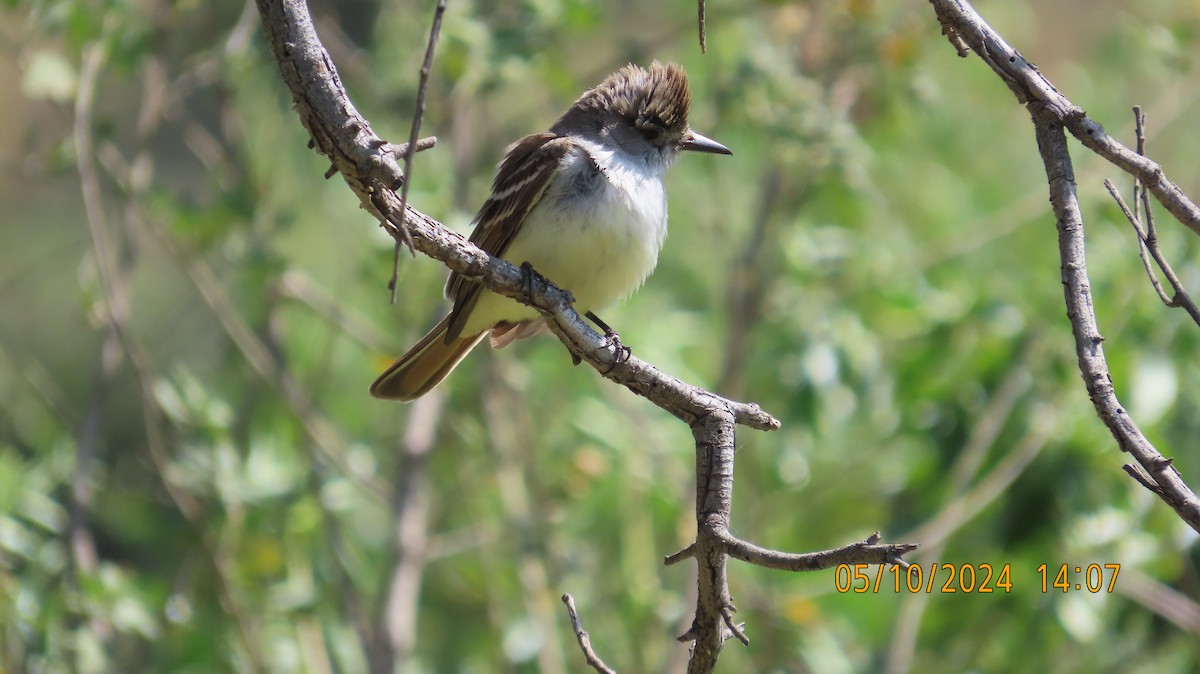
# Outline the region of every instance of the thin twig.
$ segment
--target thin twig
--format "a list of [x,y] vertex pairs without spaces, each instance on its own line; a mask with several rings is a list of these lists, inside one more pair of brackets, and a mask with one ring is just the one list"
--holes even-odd
[[685,559],[693,558],[695,554],[695,544],[693,543],[680,550],[664,558],[664,565],[669,566],[673,565]]
[[706,53],[706,11],[705,0],[698,0],[698,35],[701,54]]
[[1148,245],[1149,235],[1140,222],[1138,214],[1138,196],[1140,181],[1135,180],[1134,189],[1134,210],[1130,208],[1121,195],[1118,189],[1110,179],[1104,179],[1104,185],[1121,210],[1137,236],[1138,250],[1144,269],[1151,284],[1163,303],[1169,307],[1177,306],[1167,294],[1156,274]]
[[[1132,109],[1134,115],[1135,125],[1136,150],[1138,154],[1144,155],[1146,139],[1144,123],[1145,119],[1141,106],[1134,105]],[[1141,209],[1146,192],[1140,178],[1134,177],[1133,184],[1133,212],[1135,221],[1141,221]],[[1144,264],[1146,261],[1146,256],[1144,252],[1140,251]],[[1139,236],[1139,240],[1144,240],[1145,237]],[[1144,249],[1144,244],[1139,246]],[[1148,211],[1148,200],[1146,204]]]
[[[1172,308],[1181,307],[1190,315],[1196,324],[1200,326],[1200,310],[1184,287],[1180,279],[1168,262],[1159,245],[1154,217],[1147,190],[1142,187],[1140,196],[1140,200],[1144,210],[1145,236],[1139,231],[1139,253],[1143,248],[1152,256],[1172,287],[1175,296],[1168,299],[1155,278],[1156,288],[1165,305]],[[1133,106],[1138,154],[1144,155],[1146,142],[1145,115],[1140,106]],[[1141,185],[1141,180],[1135,178],[1134,212],[1136,217],[1138,207],[1138,189]]]
[[[1104,184],[1137,234],[1139,247],[1139,254],[1150,282],[1165,306],[1172,308],[1183,308],[1200,327],[1200,309],[1183,286],[1181,281],[1165,257],[1151,228],[1152,219],[1149,202],[1145,202],[1146,228],[1138,220],[1137,215],[1126,203],[1111,180],[1105,180]],[[1166,278],[1174,293],[1173,297],[1168,295],[1154,271],[1151,258]]]
[[608,667],[596,654],[591,645],[589,635],[583,628],[577,613],[573,598],[568,594],[564,594],[561,599],[566,606],[577,640],[586,660],[587,664],[597,671],[603,674],[616,674],[615,670]]
[[410,232],[407,226],[407,206],[412,174],[412,164],[413,156],[418,150],[418,137],[425,110],[425,98],[434,55],[444,13],[446,6],[446,0],[439,0],[436,6],[428,43],[423,63],[420,72],[417,96],[409,139],[404,149],[404,179],[402,187],[400,206],[401,219],[398,225],[402,238],[395,243],[392,274],[389,282],[390,300],[393,305],[396,301],[398,274],[398,262],[401,240],[415,259],[415,250]]
[[726,530],[721,535],[724,550],[732,557],[741,561],[765,568],[796,572],[829,569],[844,564],[882,564],[895,562],[903,555],[917,549],[918,545],[913,543],[891,544],[878,544],[879,536],[878,531],[867,539],[838,548],[810,553],[785,553],[759,547],[735,537]]
[[[1132,217],[1112,182],[1105,179],[1106,186],[1115,199],[1138,236],[1139,256],[1152,285],[1162,301],[1168,306],[1175,306],[1165,292],[1154,271],[1150,262],[1148,242],[1158,240],[1154,228],[1153,217],[1145,188],[1140,178],[1134,177],[1133,184],[1133,200]],[[1134,115],[1135,127],[1136,150],[1139,155],[1145,155],[1146,136],[1145,129],[1145,116],[1141,106],[1134,105],[1132,109]],[[1141,228],[1141,209],[1145,207],[1147,229]]]
[[728,605],[721,610],[721,614],[725,625],[731,634],[735,637],[744,645],[749,645],[750,641],[744,630],[744,623],[735,623],[733,620],[733,614],[737,609],[731,605]]
[[1125,464],[1122,469],[1132,478],[1148,490],[1156,494],[1161,496],[1162,490],[1160,486],[1154,482],[1153,478],[1138,464]]

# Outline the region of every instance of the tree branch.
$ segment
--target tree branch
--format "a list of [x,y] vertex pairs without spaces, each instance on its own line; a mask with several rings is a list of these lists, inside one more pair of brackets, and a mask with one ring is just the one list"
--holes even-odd
[[[534,307],[572,354],[606,376],[689,424],[694,433],[697,461],[697,537],[685,556],[695,559],[699,568],[696,614],[692,624],[680,640],[695,642],[688,672],[711,672],[724,642],[732,635],[748,644],[741,626],[732,622],[733,607],[725,571],[727,557],[734,556],[763,565],[794,570],[828,568],[831,553],[817,553],[813,556],[788,556],[738,541],[727,532],[732,504],[735,426],[741,425],[760,430],[777,430],[779,422],[754,404],[731,401],[670,376],[636,357],[629,357],[586,324],[574,310],[570,293],[484,252],[397,196],[394,190],[403,184],[403,175],[390,144],[379,138],[351,104],[300,0],[257,0],[266,34],[303,124],[312,136],[313,146],[329,158],[368,211],[399,241],[406,227],[416,250],[443,262],[447,267],[497,293]],[[878,562],[894,561],[915,545],[875,546],[874,540],[842,550],[847,559]]]
[[[1149,442],[1117,398],[1105,357],[1086,268],[1084,226],[1077,195],[1072,162],[1066,142],[1065,131],[1070,131],[1081,143],[1139,180],[1178,221],[1200,233],[1200,209],[1169,179],[1158,165],[1109,137],[1101,125],[1087,117],[1083,110],[1070,102],[1030,63],[994,32],[965,0],[930,0],[945,33],[963,57],[967,46],[995,71],[1027,108],[1033,120],[1037,142],[1049,184],[1051,204],[1056,217],[1064,296],[1075,342],[1079,368],[1096,412],[1112,433],[1122,451],[1130,452],[1144,471],[1138,481],[1162,498],[1191,527],[1200,532],[1200,502],[1168,460]],[[1132,466],[1125,467],[1132,476],[1139,472]]]
[[626,387],[690,424],[716,406],[731,410],[737,423],[761,430],[776,430],[780,423],[756,405],[731,401],[667,375],[636,357],[620,362],[616,347],[586,324],[572,308],[570,294],[550,283],[529,283],[520,270],[506,261],[488,255],[461,236],[410,205],[403,212],[394,190],[403,184],[403,174],[392,145],[378,137],[353,106],[339,80],[331,60],[319,42],[305,6],[298,0],[257,0],[267,35],[302,122],[311,134],[315,148],[328,157],[366,207],[394,237],[401,238],[398,223],[407,222],[417,250],[444,263],[450,269],[479,282],[492,291],[528,305],[542,313],[550,327],[570,351],[610,379]]

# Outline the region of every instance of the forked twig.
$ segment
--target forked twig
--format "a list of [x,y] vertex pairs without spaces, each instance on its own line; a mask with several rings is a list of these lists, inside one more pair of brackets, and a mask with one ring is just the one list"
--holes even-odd
[[[1105,186],[1138,236],[1139,254],[1150,282],[1163,303],[1168,307],[1184,309],[1200,327],[1200,310],[1187,292],[1178,276],[1168,262],[1160,247],[1150,201],[1140,178],[1135,177],[1134,186],[1133,209],[1128,206],[1111,180],[1104,180]],[[1135,128],[1138,154],[1144,154],[1145,142],[1145,117],[1139,105],[1132,108],[1135,116]],[[1169,296],[1154,271],[1155,265],[1161,270],[1175,295]],[[1144,216],[1145,226],[1141,223]],[[1143,217],[1139,211],[1145,212]]]

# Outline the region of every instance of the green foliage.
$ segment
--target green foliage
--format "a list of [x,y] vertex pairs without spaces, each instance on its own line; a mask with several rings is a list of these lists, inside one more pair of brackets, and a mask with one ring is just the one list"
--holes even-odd
[[[403,672],[583,671],[559,594],[573,593],[598,653],[620,671],[677,671],[687,651],[672,639],[691,619],[689,566],[660,564],[693,536],[693,441],[686,426],[571,361],[553,338],[473,354],[430,401],[402,407],[369,399],[367,382],[442,313],[440,265],[400,254],[398,304],[386,302],[393,245],[313,150],[244,3],[7,2],[1,18],[8,90],[21,93],[4,109],[0,296],[0,672],[364,671],[385,660],[392,571],[418,554],[417,632],[395,656]],[[1028,116],[978,59],[958,60],[925,3],[709,2],[707,56],[696,48],[695,4],[545,0],[450,2],[421,127],[439,146],[416,157],[410,200],[423,211],[464,232],[507,142],[545,127],[585,88],[627,61],[679,60],[692,76],[694,127],[734,148],[734,157],[683,157],[669,179],[673,229],[658,271],[634,299],[603,314],[639,356],[692,383],[761,404],[784,422],[777,434],[740,431],[733,528],[742,538],[795,552],[838,546],[880,530],[886,540],[923,543],[913,563],[1010,566],[1014,591],[983,594],[836,593],[832,573],[786,574],[730,563],[733,595],[753,642],[726,646],[722,671],[1196,671],[1195,638],[1167,618],[1165,597],[1195,610],[1195,534],[1119,469],[1126,461],[1092,411],[1078,375],[1063,307],[1055,233]],[[1130,104],[1149,113],[1149,151],[1188,193],[1200,194],[1190,138],[1200,90],[1193,80],[1200,16],[1192,3],[1157,1],[1092,12],[1089,3],[982,3],[985,16],[1076,103],[1131,143]],[[1151,439],[1197,484],[1198,332],[1182,313],[1162,307],[1145,279],[1130,230],[1100,185],[1111,176],[1129,196],[1128,179],[1076,147],[1093,291],[1118,394]],[[357,106],[390,141],[405,140],[433,3],[407,1],[318,6],[318,27]],[[1037,566],[1121,564],[1115,593],[1040,591]],[[1192,234],[1160,216],[1160,237],[1185,284],[1200,289]],[[95,147],[83,148],[74,122],[87,53],[104,57],[86,119]],[[79,194],[92,170],[103,202],[89,214]],[[113,240],[98,250],[88,218]]]

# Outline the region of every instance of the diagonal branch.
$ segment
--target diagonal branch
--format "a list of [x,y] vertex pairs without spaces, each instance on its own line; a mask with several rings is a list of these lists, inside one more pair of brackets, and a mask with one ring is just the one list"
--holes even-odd
[[756,405],[728,400],[670,376],[636,357],[620,362],[616,347],[589,327],[572,308],[570,294],[548,283],[530,282],[515,265],[488,255],[429,216],[408,205],[403,212],[394,189],[402,186],[402,171],[395,156],[404,154],[374,134],[368,122],[358,114],[341,84],[329,56],[321,46],[303,3],[296,0],[257,0],[266,32],[302,122],[311,134],[316,149],[326,156],[367,208],[396,239],[402,237],[397,223],[406,222],[416,249],[470,279],[479,281],[488,289],[533,307],[543,313],[550,327],[571,352],[610,378],[690,424],[716,407],[730,409],[737,423],[761,430],[776,430],[780,423]]
[[1051,205],[1056,218],[1065,302],[1074,337],[1079,369],[1098,415],[1112,433],[1122,451],[1130,452],[1139,465],[1126,465],[1125,470],[1174,509],[1179,516],[1194,529],[1200,532],[1200,501],[1170,462],[1148,441],[1117,397],[1105,357],[1086,268],[1084,228],[1065,131],[1070,131],[1081,143],[1142,182],[1169,212],[1189,228],[1200,232],[1200,209],[1171,181],[1157,164],[1109,137],[1100,125],[1086,116],[1083,110],[1070,102],[1029,62],[1003,40],[965,0],[930,0],[946,35],[964,57],[964,46],[973,51],[998,74],[1031,113],[1039,150],[1049,184]]

